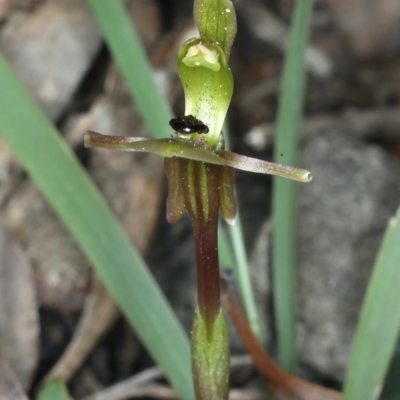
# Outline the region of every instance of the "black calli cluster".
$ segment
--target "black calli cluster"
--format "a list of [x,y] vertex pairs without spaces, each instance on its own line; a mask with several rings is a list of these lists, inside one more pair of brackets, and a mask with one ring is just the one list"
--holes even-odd
[[208,134],[209,130],[208,126],[201,121],[197,119],[192,115],[186,115],[188,116],[183,116],[171,119],[168,124],[177,132],[183,134],[191,134],[195,133],[204,134]]

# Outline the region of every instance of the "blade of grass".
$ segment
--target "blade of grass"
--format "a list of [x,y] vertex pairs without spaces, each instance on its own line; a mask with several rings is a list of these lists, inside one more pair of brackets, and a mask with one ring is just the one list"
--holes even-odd
[[372,400],[378,397],[383,385],[383,381],[395,349],[400,329],[400,275],[399,271],[400,259],[400,207],[395,216],[390,220],[380,247],[366,294],[357,328],[344,389],[344,400]]
[[[232,245],[231,247],[235,262],[231,265],[234,270],[240,295],[252,330],[259,340],[263,343],[262,332],[256,306],[254,293],[252,288],[250,272],[248,260],[245,247],[239,208],[238,209],[236,219],[236,225],[229,225],[229,235]],[[227,123],[225,122],[223,129],[225,134],[225,146],[227,150],[231,149],[229,137],[230,137]],[[235,197],[238,198],[237,194],[235,189]]]
[[220,268],[223,269],[231,269],[236,263],[233,257],[232,250],[232,246],[227,235],[224,222],[219,221],[218,228],[218,249]]
[[61,379],[57,378],[48,382],[42,389],[39,394],[37,398],[39,400],[68,400],[70,399],[65,383]]
[[161,366],[172,383],[184,399],[194,398],[192,386],[189,345],[188,340],[177,320],[139,254],[133,249],[127,237],[91,181],[81,167],[71,151],[57,132],[29,96],[3,58],[0,55],[0,131],[32,178],[64,223],[74,236],[82,249],[154,358]]
[[[279,358],[282,365],[288,372],[295,373],[297,365],[296,340],[295,326],[296,316],[295,304],[296,300],[296,271],[297,197],[297,184],[281,178],[273,178],[273,219],[274,223],[273,244],[273,279],[275,311],[277,323]],[[296,1],[292,22],[287,53],[284,65],[281,94],[279,104],[277,124],[277,134],[274,151],[274,162],[296,166],[298,157],[298,143],[304,98],[305,78],[305,50],[308,39],[313,0]]]
[[246,310],[246,314],[253,332],[262,343],[263,341],[259,319],[258,317],[254,294],[252,287],[248,261],[244,243],[243,235],[240,223],[240,216],[239,211],[236,217],[237,225],[229,227],[231,237],[232,241],[233,253],[237,261],[237,265],[235,269],[235,276],[238,282],[238,286],[241,297]]
[[155,83],[152,68],[147,58],[136,31],[129,18],[124,8],[123,2],[119,0],[111,1],[88,0],[91,7],[103,34],[105,40],[125,80],[139,110],[146,122],[152,136],[156,138],[169,137],[172,131],[168,124],[172,114],[168,105],[158,90]]
[[[246,254],[241,226],[239,222],[239,213],[236,217],[237,225],[228,227],[229,237],[225,229],[219,224],[219,240],[218,244],[219,248],[220,261],[221,269],[233,269],[235,272],[235,279],[236,279],[240,295],[252,330],[259,340],[262,342],[262,336],[259,318],[258,319],[257,308],[255,302],[254,294],[251,283],[251,279],[249,273],[249,267]],[[231,239],[232,243],[230,243],[229,238]]]

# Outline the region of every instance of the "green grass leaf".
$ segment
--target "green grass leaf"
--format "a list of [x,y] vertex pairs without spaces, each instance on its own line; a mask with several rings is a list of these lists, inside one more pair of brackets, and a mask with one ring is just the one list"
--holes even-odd
[[161,95],[157,88],[152,71],[152,68],[148,60],[139,38],[124,8],[123,2],[118,0],[114,1],[108,1],[88,0],[103,34],[105,40],[125,80],[137,106],[147,125],[152,136],[156,138],[162,138],[169,137],[172,131],[168,124],[172,114],[170,109],[166,101]]
[[188,340],[176,318],[139,254],[133,248],[129,240],[105,203],[98,191],[79,164],[74,155],[38,107],[29,96],[3,58],[0,55],[0,133],[7,141],[31,177],[73,235],[130,322],[151,354],[164,370],[169,379],[184,399],[193,399],[189,344]]
[[400,214],[400,208],[396,215],[390,220],[377,256],[363,305],[359,322],[357,328],[344,389],[344,400],[372,400],[377,398],[382,387],[384,379],[394,352],[400,330]]
[[[272,251],[273,249],[273,278],[275,313],[277,321],[279,359],[282,365],[287,371],[294,373],[297,365],[296,338],[295,330],[296,322],[296,271],[297,199],[297,184],[281,178],[273,178],[273,221],[274,225]],[[277,133],[274,151],[274,162],[296,166],[298,157],[298,140],[303,109],[305,80],[305,50],[308,39],[313,0],[303,0],[296,2],[290,33],[289,44],[284,66],[281,94],[279,105],[277,125]]]
[[[249,265],[248,259],[245,246],[242,226],[239,207],[238,209],[236,219],[236,225],[228,225],[228,229],[230,241],[229,242],[228,235],[224,234],[225,243],[222,248],[225,252],[222,254],[227,254],[226,259],[222,259],[221,262],[222,268],[227,267],[233,268],[235,272],[235,277],[243,305],[252,330],[261,342],[263,342],[262,332],[256,304],[255,297],[251,281]],[[225,134],[225,145],[227,150],[231,150],[229,130],[226,122],[223,127],[223,131]],[[234,262],[228,263],[225,261],[233,258]],[[235,190],[235,196],[238,200],[237,192]]]
[[40,392],[37,398],[39,400],[68,400],[70,399],[65,383],[61,379],[57,378],[52,380],[45,384],[45,385]]

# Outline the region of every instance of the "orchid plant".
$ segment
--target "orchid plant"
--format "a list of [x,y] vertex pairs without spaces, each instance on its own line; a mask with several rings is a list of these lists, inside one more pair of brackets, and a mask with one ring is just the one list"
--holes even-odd
[[185,92],[185,116],[177,120],[183,129],[175,128],[177,132],[169,138],[159,139],[103,135],[90,131],[85,137],[85,147],[99,147],[117,150],[157,153],[165,158],[165,168],[169,185],[169,193],[167,201],[167,218],[170,223],[178,222],[187,210],[191,220],[195,237],[198,290],[198,307],[192,331],[192,368],[197,399],[218,400],[228,398],[229,382],[229,343],[226,325],[221,311],[217,237],[217,230],[219,211],[228,224],[235,224],[236,206],[234,191],[234,168],[246,171],[275,175],[303,182],[309,182],[312,178],[308,171],[289,166],[277,164],[251,158],[225,150],[222,128],[233,93],[233,77],[227,62],[236,32],[236,16],[231,0],[195,0],[194,17],[200,36],[184,43],[178,54],[178,70]]

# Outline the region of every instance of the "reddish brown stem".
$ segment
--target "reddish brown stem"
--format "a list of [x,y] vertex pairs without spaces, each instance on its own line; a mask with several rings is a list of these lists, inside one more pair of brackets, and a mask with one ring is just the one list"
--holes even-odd
[[187,160],[188,166],[185,170],[184,176],[186,181],[186,204],[193,225],[196,253],[198,292],[198,302],[199,310],[206,323],[207,333],[211,335],[212,327],[220,309],[220,290],[218,257],[217,236],[217,229],[219,208],[218,187],[218,166],[197,162]]
[[169,183],[169,194],[167,204],[167,212],[168,220],[173,223],[180,219],[187,209],[191,219],[194,232],[196,254],[198,293],[198,305],[201,316],[205,321],[208,338],[211,339],[212,330],[214,322],[220,311],[220,289],[218,255],[217,236],[218,216],[221,203],[224,217],[230,220],[234,219],[236,207],[233,191],[234,176],[231,169],[207,163],[174,157],[165,161],[165,165]]
[[218,186],[219,178],[219,166],[209,164],[185,159],[179,160],[182,179],[183,183],[182,186],[184,193],[186,207],[191,219],[193,227],[196,251],[196,255],[198,290],[198,302],[199,310],[206,324],[207,334],[210,339],[211,337],[212,327],[220,309],[219,269],[218,260],[217,235],[217,228],[219,208]]
[[270,388],[272,394],[276,400],[341,400],[342,397],[340,393],[309,382],[296,377],[286,372],[273,360],[265,349],[261,345],[252,331],[244,312],[237,293],[232,275],[224,273],[221,278],[222,282],[222,291],[223,299],[232,320],[247,350],[251,355],[258,370],[268,381]]
[[194,236],[196,249],[197,277],[198,293],[198,304],[199,310],[206,322],[207,332],[210,333],[215,319],[220,309],[220,294],[219,271],[218,259],[217,236],[217,219],[214,221],[209,221],[205,224],[201,224],[193,221]]

